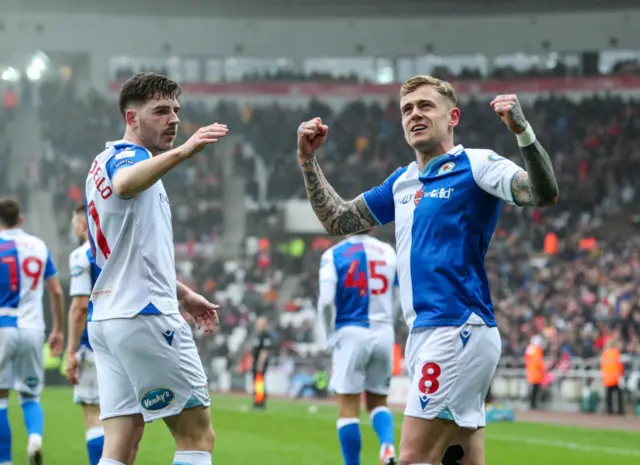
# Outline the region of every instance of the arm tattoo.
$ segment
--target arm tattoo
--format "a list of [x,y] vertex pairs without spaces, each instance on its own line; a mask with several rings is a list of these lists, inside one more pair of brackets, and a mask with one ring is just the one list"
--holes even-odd
[[547,153],[538,140],[526,147],[520,147],[521,153],[524,159],[526,172],[519,172],[514,177],[511,184],[514,199],[518,205],[539,206],[547,206],[554,205],[557,201],[559,191],[551,161]]
[[331,235],[343,235],[360,232],[377,225],[376,221],[366,205],[362,195],[350,201],[346,201],[338,195],[326,179],[314,155],[301,164],[308,198],[315,213],[327,232]]

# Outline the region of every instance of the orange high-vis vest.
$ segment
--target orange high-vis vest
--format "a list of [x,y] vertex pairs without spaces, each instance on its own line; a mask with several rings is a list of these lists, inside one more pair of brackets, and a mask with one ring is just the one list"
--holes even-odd
[[544,360],[544,354],[542,349],[540,346],[533,344],[529,344],[525,353],[525,366],[528,384],[541,384],[543,381],[546,374],[546,368]]
[[613,348],[609,348],[604,350],[601,356],[601,374],[604,386],[607,387],[613,387],[618,386],[624,370],[624,366],[620,359],[621,354],[619,349]]
[[395,343],[393,353],[392,376],[398,376],[402,374],[404,366],[404,357],[403,353],[402,348],[399,343]]
[[558,245],[558,238],[556,234],[551,232],[546,235],[544,242],[544,252],[548,255],[557,255],[559,246]]

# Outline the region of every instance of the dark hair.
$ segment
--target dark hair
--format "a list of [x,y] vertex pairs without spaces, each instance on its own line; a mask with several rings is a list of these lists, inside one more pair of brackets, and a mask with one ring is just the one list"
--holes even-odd
[[79,205],[78,203],[74,209],[74,213],[77,214],[85,214],[86,210],[85,204],[84,203],[80,203]]
[[123,116],[130,105],[135,104],[142,104],[154,98],[169,98],[174,99],[179,97],[181,90],[178,84],[165,76],[156,73],[148,72],[136,74],[127,80],[123,85],[119,94],[119,107],[120,111]]
[[20,214],[20,205],[17,199],[12,197],[0,197],[0,222],[5,226],[10,228],[14,227],[19,224]]

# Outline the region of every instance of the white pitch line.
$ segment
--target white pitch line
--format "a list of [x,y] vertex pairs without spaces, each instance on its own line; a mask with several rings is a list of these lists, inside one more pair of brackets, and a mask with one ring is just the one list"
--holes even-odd
[[490,441],[493,440],[507,442],[522,443],[552,447],[587,452],[602,452],[612,454],[627,456],[636,456],[640,457],[640,450],[620,448],[606,446],[588,445],[571,442],[557,441],[539,438],[527,438],[512,436],[496,435],[496,436],[488,434],[485,438]]

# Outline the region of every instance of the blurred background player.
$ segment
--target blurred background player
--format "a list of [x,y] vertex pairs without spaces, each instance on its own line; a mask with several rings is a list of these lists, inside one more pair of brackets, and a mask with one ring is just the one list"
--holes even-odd
[[273,346],[273,339],[269,330],[269,326],[266,317],[259,317],[256,321],[256,334],[253,339],[252,344],[253,368],[252,366],[254,402],[253,407],[257,409],[262,409],[266,408],[266,398],[267,396],[265,379],[270,357],[270,353]]
[[100,465],[130,465],[143,434],[145,422],[164,419],[176,442],[175,465],[211,465],[214,435],[211,424],[208,382],[189,326],[178,310],[180,306],[192,317],[199,328],[204,323],[206,333],[218,325],[217,306],[177,281],[170,202],[161,179],[169,171],[228,133],[226,126],[215,124],[198,129],[182,146],[172,149],[177,132],[180,88],[174,81],[156,73],[139,73],[125,82],[119,94],[119,107],[126,124],[123,140],[111,143],[93,160],[86,182],[86,195],[89,239],[99,272],[89,303],[89,333],[97,370],[100,404],[100,415],[105,431],[105,441]]
[[429,76],[416,76],[405,81],[400,90],[400,107],[405,140],[414,149],[416,161],[398,169],[381,184],[350,201],[342,200],[324,177],[315,153],[325,143],[329,128],[318,118],[302,123],[298,129],[298,155],[311,205],[327,232],[334,235],[349,234],[394,221],[398,254],[398,272],[402,307],[410,332],[405,350],[407,371],[411,382],[405,412],[400,450],[400,464],[473,463],[484,464],[485,398],[500,357],[501,343],[491,299],[484,259],[499,216],[502,201],[515,205],[547,206],[557,203],[558,189],[551,161],[526,120],[516,95],[499,95],[489,104],[516,137],[527,171],[490,150],[470,149],[454,145],[453,132],[461,118],[452,84]]
[[45,335],[45,325],[43,311],[43,296],[45,284],[51,297],[52,327],[48,341],[53,356],[58,357],[62,351],[62,328],[64,299],[55,265],[45,244],[42,240],[26,233],[20,227],[23,221],[19,203],[14,198],[0,198],[0,464],[11,464],[11,433],[8,417],[8,394],[11,389],[19,393],[28,439],[27,451],[30,465],[40,465],[42,461],[42,449],[44,420],[39,398],[43,388],[44,376],[43,348]]
[[98,274],[98,270],[87,237],[87,229],[85,207],[83,203],[75,208],[71,223],[72,232],[81,245],[72,252],[69,257],[70,281],[69,293],[71,301],[68,319],[68,328],[66,358],[66,377],[74,385],[73,402],[82,406],[86,435],[86,443],[90,465],[97,465],[101,457],[104,443],[104,430],[99,419],[99,402],[97,378],[93,353],[89,341],[87,329],[87,319],[89,299]]
[[395,302],[393,291],[396,274],[396,255],[393,247],[366,234],[356,234],[347,238],[330,248],[322,255],[319,276],[318,316],[321,336],[326,342],[326,347],[332,354],[332,374],[329,387],[338,395],[338,411],[337,430],[345,465],[360,465],[361,435],[359,425],[360,403],[361,393],[365,393],[367,409],[370,415],[372,425],[380,442],[380,460],[383,465],[396,465],[393,417],[387,405],[387,400],[392,372]]

